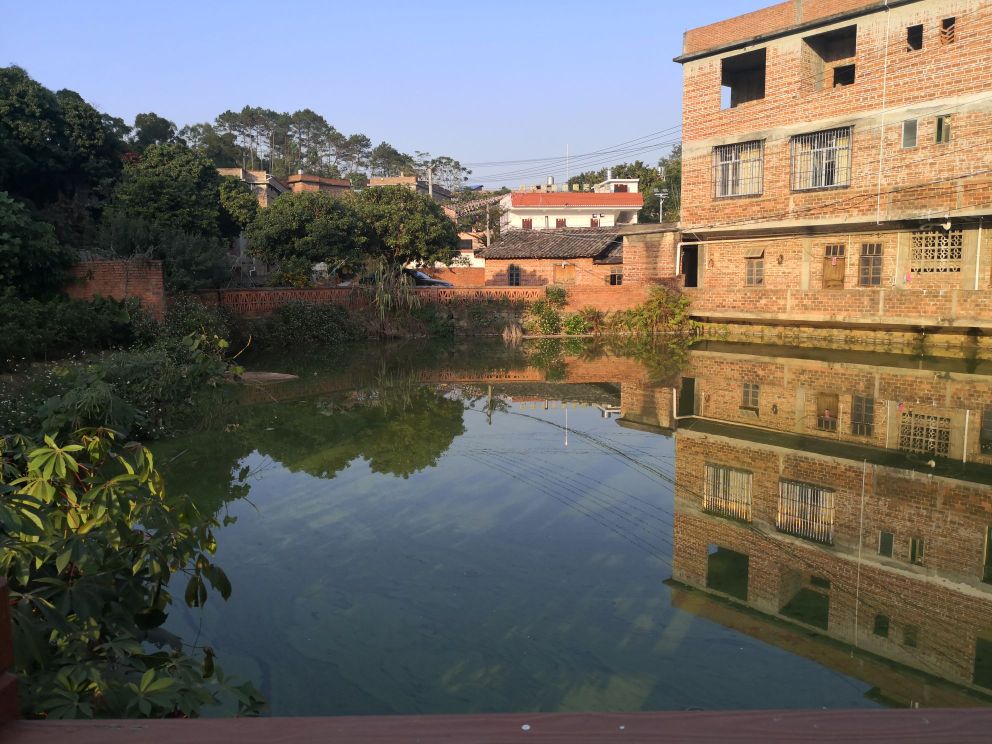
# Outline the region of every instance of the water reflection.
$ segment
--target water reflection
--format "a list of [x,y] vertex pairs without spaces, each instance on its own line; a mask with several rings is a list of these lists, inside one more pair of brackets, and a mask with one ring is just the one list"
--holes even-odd
[[371,348],[331,365],[280,359],[278,369],[300,374],[297,382],[252,389],[211,428],[162,447],[172,483],[238,520],[221,534],[221,558],[239,588],[231,602],[178,618],[219,650],[227,668],[260,680],[276,714],[854,706],[881,704],[948,706],[986,704],[992,683],[992,569],[989,558],[992,464],[992,380],[981,362],[707,343],[680,356],[585,346],[506,347],[478,346]]

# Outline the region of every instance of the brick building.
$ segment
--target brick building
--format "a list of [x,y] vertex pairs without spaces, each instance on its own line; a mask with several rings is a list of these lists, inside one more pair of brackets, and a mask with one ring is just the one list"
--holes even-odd
[[291,192],[322,191],[333,195],[351,192],[352,186],[348,179],[330,178],[299,172],[286,178],[286,184]]
[[556,186],[551,178],[546,186],[537,186],[528,190],[518,190],[505,195],[500,201],[501,213],[501,231],[591,228],[609,228],[638,223],[638,212],[643,206],[643,197],[638,190],[638,179],[624,179],[608,176],[606,180],[593,186],[590,192]]
[[256,196],[260,207],[267,207],[280,195],[288,190],[287,186],[280,181],[274,176],[263,170],[248,170],[238,167],[225,167],[216,169],[222,177],[233,177],[247,184]]
[[416,192],[431,196],[435,201],[443,203],[449,201],[453,195],[448,189],[441,186],[424,181],[415,176],[397,176],[393,177],[375,177],[369,178],[368,187],[400,186]]
[[683,238],[677,258],[698,317],[724,321],[938,329],[992,328],[992,240],[984,218],[992,214],[992,67],[992,4],[970,0],[790,0],[765,9],[687,32],[679,61],[684,71],[682,218]]

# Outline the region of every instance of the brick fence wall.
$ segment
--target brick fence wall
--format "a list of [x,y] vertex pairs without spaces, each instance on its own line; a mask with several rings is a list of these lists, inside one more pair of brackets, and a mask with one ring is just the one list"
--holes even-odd
[[446,267],[442,268],[426,269],[425,272],[433,277],[450,283],[457,287],[480,287],[485,285],[485,267]]
[[118,300],[133,297],[140,299],[143,307],[156,318],[163,318],[166,304],[161,261],[151,260],[95,260],[81,262],[72,269],[72,278],[62,291],[71,298],[88,300],[98,296],[111,297]]

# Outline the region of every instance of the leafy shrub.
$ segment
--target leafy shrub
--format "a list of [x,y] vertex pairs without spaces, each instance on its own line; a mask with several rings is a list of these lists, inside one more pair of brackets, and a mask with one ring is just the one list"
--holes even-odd
[[234,688],[215,665],[209,648],[194,656],[184,651],[181,639],[161,629],[181,573],[186,575],[184,598],[189,607],[202,606],[208,599],[207,583],[226,600],[232,590],[229,579],[210,557],[216,548],[216,520],[198,510],[188,497],[167,491],[149,450],[134,444],[121,447],[112,431],[98,429],[79,431],[65,438],[0,437],[0,565],[10,585],[15,657],[24,716],[58,718],[194,716],[202,706],[233,696],[243,712],[257,711],[261,698],[250,682]]
[[641,305],[626,311],[619,311],[610,315],[607,320],[607,331],[613,333],[640,335],[648,335],[661,332],[684,334],[690,333],[695,329],[690,317],[690,301],[685,295],[661,286],[651,288],[648,299]]
[[557,285],[548,285],[545,290],[547,303],[553,308],[560,309],[564,308],[567,303],[567,291],[565,287]]
[[538,300],[531,304],[524,319],[524,325],[528,333],[539,335],[558,335],[561,331],[562,321],[560,313],[550,301]]
[[159,333],[163,338],[177,340],[192,334],[203,334],[209,337],[230,338],[231,330],[228,314],[223,309],[210,307],[192,297],[179,295],[171,300]]
[[588,306],[580,309],[578,314],[581,316],[590,332],[597,333],[601,331],[606,321],[606,313],[594,307]]
[[591,332],[591,326],[581,314],[567,315],[563,322],[562,327],[564,333],[570,335],[582,335]]
[[75,252],[58,242],[52,225],[34,218],[25,205],[9,197],[6,192],[0,192],[0,293],[8,288],[25,296],[31,296],[57,289],[63,281],[68,269],[76,259]]
[[277,270],[270,275],[268,282],[269,286],[282,287],[305,288],[313,287],[313,275],[312,262],[302,257],[290,257],[280,261]]
[[257,346],[265,348],[287,348],[294,347],[302,349],[317,346],[328,346],[362,338],[361,330],[346,309],[336,305],[307,303],[294,300],[280,307],[270,315],[254,322],[249,328]]

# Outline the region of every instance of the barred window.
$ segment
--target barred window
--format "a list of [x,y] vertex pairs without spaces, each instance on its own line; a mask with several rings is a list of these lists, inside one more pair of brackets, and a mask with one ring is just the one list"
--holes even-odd
[[759,408],[759,401],[760,385],[752,383],[744,383],[742,390],[742,399],[741,408],[756,410]]
[[763,141],[753,141],[715,147],[713,151],[713,167],[714,193],[715,197],[725,197],[749,195],[760,195],[763,191]]
[[517,265],[510,264],[508,268],[508,282],[509,286],[520,286],[521,282],[521,268]]
[[833,491],[812,484],[794,481],[781,480],[776,527],[781,531],[801,537],[823,543],[832,543],[832,534],[834,510],[834,496]]
[[869,396],[854,395],[852,398],[852,412],[851,433],[856,436],[862,436],[869,437],[873,435],[874,431],[874,412],[875,402],[873,397]]
[[881,282],[882,256],[882,244],[863,244],[860,260],[859,271],[859,284],[862,286],[879,286]]
[[939,228],[934,230],[917,230],[912,233],[911,256],[911,270],[915,273],[958,273],[962,271],[963,230],[944,230]]
[[944,456],[949,456],[951,422],[949,418],[935,415],[907,411],[902,414],[900,425],[900,437],[899,448],[904,451],[921,454]]
[[751,489],[752,483],[752,472],[740,470],[725,466],[706,463],[703,503],[703,509],[716,513],[750,522],[752,501]]
[[851,176],[851,158],[852,126],[796,136],[791,139],[791,156],[792,190],[804,190],[849,186]]

